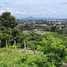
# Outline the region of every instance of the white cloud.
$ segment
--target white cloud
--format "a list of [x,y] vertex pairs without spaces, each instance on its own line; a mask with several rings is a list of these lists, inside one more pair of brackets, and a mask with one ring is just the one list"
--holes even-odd
[[62,5],[66,5],[67,4],[67,0],[59,0],[59,3]]
[[4,12],[6,11],[4,10],[0,10],[0,15]]
[[24,3],[22,2],[17,2],[18,7],[19,6],[24,5]]
[[23,5],[23,3],[21,2],[16,3],[19,5]]
[[5,11],[10,12],[13,14],[13,11],[11,10],[0,10],[0,16],[3,12],[7,12]]
[[20,11],[16,10],[15,12],[14,10],[14,14],[26,14],[27,12]]

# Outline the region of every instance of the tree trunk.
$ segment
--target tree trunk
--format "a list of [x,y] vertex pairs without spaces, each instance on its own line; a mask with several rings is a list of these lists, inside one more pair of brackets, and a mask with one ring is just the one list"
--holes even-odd
[[14,50],[16,50],[16,41],[14,39]]
[[33,51],[35,55],[36,51],[36,50],[34,49]]
[[6,42],[6,48],[8,46],[7,43],[7,39]]
[[1,45],[1,39],[0,41],[0,47]]
[[24,39],[24,49],[26,52],[26,44]]

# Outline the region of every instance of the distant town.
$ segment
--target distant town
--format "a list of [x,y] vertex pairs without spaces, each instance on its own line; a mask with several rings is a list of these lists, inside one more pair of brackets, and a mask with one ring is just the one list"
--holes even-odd
[[23,30],[32,30],[33,29],[35,31],[40,31],[38,30],[43,31],[51,31],[51,28],[55,28],[56,30],[54,30],[55,32],[57,29],[60,30],[64,28],[67,29],[66,27],[67,25],[67,19],[17,19],[17,21],[18,25],[16,26],[20,26],[22,29]]

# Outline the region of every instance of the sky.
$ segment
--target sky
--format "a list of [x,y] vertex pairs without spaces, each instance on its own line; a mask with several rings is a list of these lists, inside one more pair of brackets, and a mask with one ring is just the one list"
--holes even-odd
[[48,18],[67,18],[67,0],[0,0],[0,14],[1,14],[6,11],[12,12],[11,13],[11,14],[18,18],[29,17],[35,17]]

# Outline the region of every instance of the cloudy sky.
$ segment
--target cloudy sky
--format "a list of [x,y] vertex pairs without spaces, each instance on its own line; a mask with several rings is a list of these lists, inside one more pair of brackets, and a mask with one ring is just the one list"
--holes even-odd
[[0,0],[0,14],[5,11],[10,11],[12,14],[13,15],[17,17],[18,18],[24,17],[28,17],[32,16],[35,17],[39,17],[52,18],[67,18],[67,0]]

